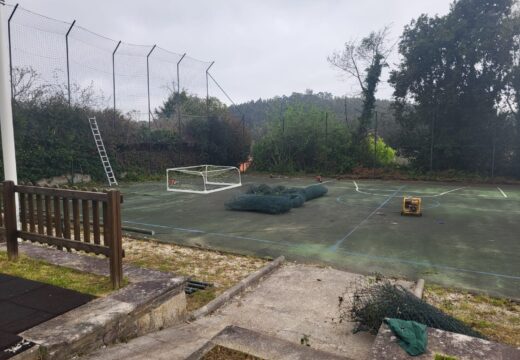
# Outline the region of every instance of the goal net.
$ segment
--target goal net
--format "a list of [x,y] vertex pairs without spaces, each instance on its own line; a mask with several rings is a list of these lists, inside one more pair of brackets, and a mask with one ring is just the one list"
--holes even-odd
[[197,166],[181,167],[167,169],[167,191],[193,193],[206,194],[229,189],[241,186],[241,176],[238,168],[230,166],[202,165]]

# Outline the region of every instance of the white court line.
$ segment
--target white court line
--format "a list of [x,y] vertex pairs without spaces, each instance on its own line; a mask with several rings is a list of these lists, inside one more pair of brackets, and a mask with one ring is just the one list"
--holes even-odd
[[[466,188],[465,186],[449,190],[438,194],[430,195],[425,195],[421,194],[423,193],[410,191],[409,193],[414,193],[419,194],[419,196],[426,198],[430,198],[443,196],[450,193]],[[354,179],[353,181],[355,188],[356,192],[368,195],[370,195],[387,196],[384,194],[376,194],[367,192],[360,190],[358,185],[356,181]]]
[[508,196],[506,194],[501,188],[497,187],[497,188],[506,199]]
[[[442,196],[452,192],[460,190],[465,188],[465,186],[463,187],[458,188],[443,192],[444,193],[437,194],[430,197],[432,197]],[[430,196],[423,196],[425,197],[429,197]]]

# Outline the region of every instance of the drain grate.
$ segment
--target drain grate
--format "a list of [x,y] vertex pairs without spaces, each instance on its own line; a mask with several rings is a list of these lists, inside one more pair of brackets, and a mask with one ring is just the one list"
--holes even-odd
[[185,293],[189,295],[194,293],[199,290],[204,290],[208,288],[209,287],[213,287],[213,283],[201,282],[202,281],[189,280],[186,285],[185,289]]

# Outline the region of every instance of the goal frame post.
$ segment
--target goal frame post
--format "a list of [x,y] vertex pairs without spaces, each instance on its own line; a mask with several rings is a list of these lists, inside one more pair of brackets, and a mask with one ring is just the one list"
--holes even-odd
[[[172,192],[203,194],[208,194],[226,190],[242,186],[240,170],[234,166],[225,166],[204,164],[206,165],[200,165],[180,167],[170,168],[166,169],[166,190]],[[203,190],[176,189],[171,187],[176,184],[170,185],[170,172],[177,172],[182,174],[191,175],[195,177],[199,176],[202,178],[203,186]],[[211,175],[225,172],[227,171],[232,172],[236,172],[238,182],[230,182],[210,181]],[[213,188],[207,189],[209,184]]]

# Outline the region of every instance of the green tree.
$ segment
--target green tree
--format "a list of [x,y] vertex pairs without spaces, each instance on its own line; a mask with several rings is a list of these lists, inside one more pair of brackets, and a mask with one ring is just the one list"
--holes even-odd
[[[422,15],[405,27],[399,45],[402,60],[397,70],[391,73],[390,82],[394,88],[394,109],[396,119],[401,126],[401,153],[412,159],[417,167],[428,169],[430,165],[430,151],[433,147],[434,168],[438,170],[447,169],[487,172],[492,161],[493,149],[497,142],[502,144],[510,125],[501,114],[508,76],[512,68],[512,58],[515,48],[515,39],[509,25],[512,15],[513,0],[460,0],[452,3],[449,13],[442,17]],[[504,146],[501,152],[496,154],[498,160],[504,160],[507,152]]]
[[253,148],[254,167],[259,170],[280,172],[341,173],[349,171],[354,165],[351,148],[350,134],[344,122],[332,116],[327,117],[325,111],[317,107],[301,103],[287,106],[281,114],[277,111],[273,111],[270,115],[266,132],[263,137],[256,142]]

